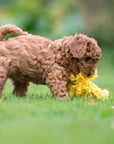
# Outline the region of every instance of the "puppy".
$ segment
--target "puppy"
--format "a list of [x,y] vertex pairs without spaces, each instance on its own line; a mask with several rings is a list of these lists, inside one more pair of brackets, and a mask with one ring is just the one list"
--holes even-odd
[[[26,32],[24,32],[19,28],[14,25],[8,24],[0,28],[0,96],[2,96],[3,87],[7,79],[8,78],[12,79],[13,85],[14,87],[13,92],[17,97],[18,95],[22,97],[26,96],[27,88],[30,82],[37,84],[46,84],[50,89],[54,97],[58,99],[65,99],[67,95],[66,83],[68,79],[71,72],[76,76],[81,70],[84,77],[89,76],[94,74],[96,65],[101,58],[101,50],[97,43],[95,39],[87,37],[86,35],[80,34],[75,34],[75,36],[69,36],[58,40],[52,41],[41,36],[31,35]],[[7,34],[17,35],[17,37],[7,39],[7,41],[4,39]]]

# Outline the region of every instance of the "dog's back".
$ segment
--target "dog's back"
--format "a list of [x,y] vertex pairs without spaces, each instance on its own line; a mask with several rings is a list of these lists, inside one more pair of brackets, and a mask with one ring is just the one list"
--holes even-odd
[[7,50],[8,55],[7,59],[9,63],[9,70],[8,74],[10,78],[14,79],[18,79],[20,81],[31,81],[35,83],[44,83],[44,80],[42,79],[42,75],[46,73],[47,73],[50,68],[50,67],[54,62],[54,58],[53,51],[51,48],[51,44],[52,46],[53,42],[45,38],[39,36],[29,35],[22,35],[17,37],[8,39],[5,43],[4,45]]
[[[52,41],[40,36],[31,35],[26,32],[24,32],[19,28],[14,25],[8,24],[9,25],[2,26],[0,29],[0,62],[2,66],[3,64],[4,70],[5,68],[7,72],[7,76],[12,79],[14,79],[21,82],[31,81],[35,83],[45,83],[45,80],[43,79],[43,75],[47,76],[46,75],[48,72],[51,66],[54,62],[55,58],[54,57],[54,52],[51,48],[51,46],[53,43]],[[6,42],[5,39],[4,39],[7,34],[10,34],[17,35],[17,37],[9,38]]]

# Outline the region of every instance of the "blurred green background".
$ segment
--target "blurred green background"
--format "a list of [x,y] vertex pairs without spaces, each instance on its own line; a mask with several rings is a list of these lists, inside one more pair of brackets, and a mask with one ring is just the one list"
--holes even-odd
[[86,34],[97,39],[100,46],[104,46],[110,48],[114,47],[114,17],[113,19],[114,11],[114,0],[60,0],[0,0],[0,25],[6,24],[9,23],[15,24],[30,33],[37,34],[52,39],[52,40],[63,37],[65,35],[73,35],[77,32]]
[[4,94],[5,98],[4,101],[0,100],[0,144],[32,144],[43,144],[57,144],[70,144],[82,143],[89,144],[114,144],[114,75],[114,6],[114,0],[0,0],[0,26],[6,24],[10,23],[14,24],[18,26],[24,30],[30,33],[40,35],[48,38],[53,40],[61,38],[66,35],[74,35],[76,32],[85,34],[96,39],[102,50],[102,58],[99,64],[97,65],[99,78],[95,79],[95,83],[102,89],[107,88],[110,92],[109,101],[96,100],[96,104],[92,106],[88,103],[89,99],[71,99],[69,96],[67,101],[57,101],[53,99],[48,88],[45,86],[36,86],[32,84],[30,85],[28,93],[28,97],[25,99],[23,99],[10,94],[12,89],[9,80],[5,86]]

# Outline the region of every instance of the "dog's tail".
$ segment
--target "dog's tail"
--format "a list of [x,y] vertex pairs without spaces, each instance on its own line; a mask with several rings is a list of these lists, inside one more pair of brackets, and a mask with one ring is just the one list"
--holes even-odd
[[16,26],[11,24],[6,24],[8,25],[1,26],[0,29],[0,42],[1,40],[2,42],[7,34],[18,35],[16,36],[21,35],[27,35],[28,33],[27,32],[23,32],[23,30],[22,30]]

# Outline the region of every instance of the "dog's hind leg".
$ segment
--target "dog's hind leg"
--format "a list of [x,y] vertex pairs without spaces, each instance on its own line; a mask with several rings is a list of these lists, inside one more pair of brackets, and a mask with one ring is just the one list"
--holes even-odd
[[18,81],[12,80],[12,81],[14,88],[12,92],[14,95],[24,97],[27,95],[27,91],[29,83],[28,82],[24,83]]
[[7,70],[5,69],[6,68],[1,65],[0,68],[0,97],[2,97],[2,93],[4,86],[5,83],[7,79]]

